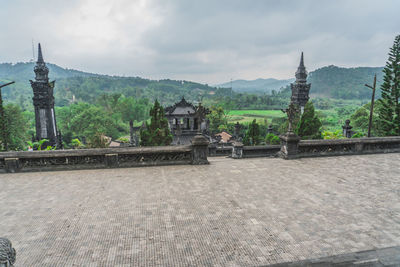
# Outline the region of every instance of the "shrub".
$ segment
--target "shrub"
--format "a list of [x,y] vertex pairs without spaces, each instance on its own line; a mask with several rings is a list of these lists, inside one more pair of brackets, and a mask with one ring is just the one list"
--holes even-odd
[[266,143],[272,145],[279,145],[280,143],[280,138],[276,135],[272,133],[271,133],[267,134],[267,135],[265,139]]

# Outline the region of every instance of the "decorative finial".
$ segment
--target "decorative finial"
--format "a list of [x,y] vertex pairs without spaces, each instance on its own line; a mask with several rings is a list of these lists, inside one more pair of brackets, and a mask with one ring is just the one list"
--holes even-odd
[[44,63],[43,57],[42,54],[41,45],[39,42],[38,47],[38,56],[37,63]]
[[43,59],[42,51],[40,43],[38,45],[38,58],[36,64],[35,68],[34,66],[34,71],[36,75],[35,79],[38,81],[48,82],[48,73],[49,71]]
[[296,78],[296,82],[299,83],[306,83],[307,75],[308,77],[306,69],[304,65],[304,56],[302,51],[301,55],[301,58],[299,66],[295,74]]
[[301,54],[300,66],[299,64],[300,67],[304,67],[304,60],[303,51]]

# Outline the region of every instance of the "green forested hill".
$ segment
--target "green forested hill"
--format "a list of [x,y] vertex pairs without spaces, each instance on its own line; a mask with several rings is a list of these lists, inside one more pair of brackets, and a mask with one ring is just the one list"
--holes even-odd
[[[383,67],[367,67],[347,68],[343,68],[331,65],[331,66],[324,67],[311,72],[309,73],[308,81],[312,84],[310,93],[315,96],[348,99],[369,99],[371,96],[371,90],[363,85],[367,83],[372,85],[374,74],[377,74],[377,88],[379,89],[381,82],[382,84],[383,72],[382,74]],[[380,96],[379,91],[375,95]]]
[[[101,95],[106,94],[120,93],[126,96],[134,96],[140,98],[147,98],[151,101],[157,99],[164,105],[173,104],[183,96],[190,101],[197,101],[201,98],[210,99],[221,103],[221,96],[227,102],[226,97],[233,97],[238,100],[235,105],[236,108],[259,108],[274,105],[282,105],[281,101],[272,101],[273,96],[269,97],[264,94],[260,94],[260,106],[251,106],[255,101],[248,101],[249,92],[233,93],[230,88],[217,88],[202,84],[187,81],[165,80],[152,80],[136,77],[123,77],[94,74],[63,68],[53,64],[47,64],[50,70],[49,77],[56,80],[55,97],[57,106],[66,106],[74,100],[94,103]],[[365,82],[371,85],[375,72],[378,77],[378,89],[382,79],[382,67],[375,67],[342,68],[334,66],[327,66],[310,72],[308,81],[312,83],[310,94],[314,97],[345,99],[369,99],[372,91],[364,86]],[[3,63],[0,67],[0,81],[4,82],[12,80],[17,81],[14,85],[3,88],[3,96],[6,101],[16,102],[22,107],[31,107],[32,90],[30,86],[29,80],[34,78],[34,63],[19,63],[15,64]],[[246,83],[252,81],[241,81],[240,85],[246,87]],[[258,84],[253,82],[251,86]],[[381,94],[377,92],[377,98]]]
[[[156,81],[137,77],[123,77],[93,74],[69,69],[65,69],[53,64],[47,64],[49,71],[49,78],[56,81],[55,92],[56,106],[63,106],[67,105],[74,99],[78,101],[93,102],[100,96],[104,94],[120,93],[129,96],[145,97],[151,100],[158,99],[162,104],[167,105],[174,103],[183,96],[191,101],[197,101],[203,97],[226,96],[231,94],[231,90],[227,88],[217,88],[195,82],[168,80],[170,79]],[[29,80],[34,79],[34,63],[20,63],[14,64],[4,63],[0,65],[0,81],[4,82],[14,80],[15,84],[3,89],[3,95],[5,100],[17,102],[21,105],[24,103],[28,104],[32,96],[32,90],[30,86]]]
[[[377,74],[377,88],[379,89],[383,76],[382,71],[383,67],[368,67],[344,68],[331,65],[329,66],[318,69],[309,73],[308,82],[312,83],[310,94],[316,97],[324,97],[340,99],[369,99],[371,96],[371,90],[364,86],[365,83],[372,84],[374,74]],[[274,90],[277,91],[282,87],[288,86],[295,79],[287,80],[278,80],[269,78],[271,79],[243,80],[238,80],[232,81],[232,86],[234,91],[242,93],[270,93]],[[232,87],[230,82],[219,85],[226,87]],[[376,96],[380,96],[380,92],[377,92]]]

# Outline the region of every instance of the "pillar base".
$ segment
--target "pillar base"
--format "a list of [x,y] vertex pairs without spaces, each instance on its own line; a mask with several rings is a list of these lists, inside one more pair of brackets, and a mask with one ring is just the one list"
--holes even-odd
[[281,149],[279,153],[280,157],[284,159],[295,159],[299,157],[298,152],[298,146],[301,139],[300,137],[293,132],[287,132],[286,134],[279,136],[281,140]]
[[208,153],[208,149],[209,141],[202,134],[198,134],[191,140],[192,146],[192,164],[195,165],[200,165],[209,164],[209,162],[207,159]]

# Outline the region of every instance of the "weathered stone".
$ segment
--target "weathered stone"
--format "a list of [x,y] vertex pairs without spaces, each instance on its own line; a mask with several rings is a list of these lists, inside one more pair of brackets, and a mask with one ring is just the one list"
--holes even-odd
[[281,141],[281,145],[280,156],[285,159],[294,159],[299,157],[298,151],[299,143],[301,138],[293,132],[289,132],[284,135],[280,136]]
[[6,158],[4,159],[5,167],[5,171],[9,173],[12,173],[19,172],[20,168],[19,159],[17,158]]
[[35,76],[35,81],[30,80],[33,91],[33,103],[35,112],[36,130],[36,140],[48,139],[42,146],[56,146],[60,149],[62,145],[61,140],[60,133],[57,129],[56,122],[56,117],[54,109],[54,98],[53,93],[55,81],[49,82],[48,75],[49,71],[43,59],[41,47],[39,43],[38,48],[38,59],[34,68]]
[[195,165],[209,164],[208,159],[207,161],[208,149],[209,142],[203,135],[199,134],[193,138],[191,142],[192,144],[192,164]]
[[[18,158],[19,168],[16,169],[23,172],[32,171],[40,171],[47,170],[52,171],[61,170],[84,169],[92,169],[109,167],[134,167],[143,166],[166,165],[191,164],[192,160],[192,146],[162,146],[160,147],[120,147],[116,148],[65,150],[35,151],[27,151],[5,152],[0,152],[0,172],[5,172],[6,168],[5,159],[14,158]],[[115,166],[115,160],[112,156],[106,157],[107,154],[114,154],[118,155],[118,165]]]
[[119,166],[118,158],[118,154],[105,154],[105,165],[110,168],[115,168]]
[[304,107],[308,101],[309,99],[309,93],[311,85],[312,84],[307,84],[307,77],[308,75],[306,69],[304,65],[304,59],[303,54],[302,52],[301,57],[300,64],[297,71],[295,75],[296,79],[295,83],[291,84],[292,95],[291,98],[291,103],[300,106],[302,111],[303,111]]
[[213,143],[211,143],[208,147],[209,154],[207,155],[210,156],[216,156],[217,154],[217,145]]
[[6,238],[1,238],[0,236],[0,267],[12,267],[16,260],[16,252],[14,248],[12,247],[12,243]]
[[263,157],[272,157],[279,156],[277,155],[281,148],[280,145],[264,145],[262,146],[244,146],[243,149],[243,158]]
[[232,158],[237,159],[239,159],[243,157],[243,144],[240,142],[235,142],[232,148]]
[[350,124],[350,120],[348,119],[347,119],[344,126],[342,126],[343,132],[343,136],[347,138],[351,138],[354,134],[354,130],[353,132],[352,129],[353,128]]
[[357,142],[359,143],[355,143],[355,150],[357,153],[361,153],[363,151],[364,145],[362,142]]

